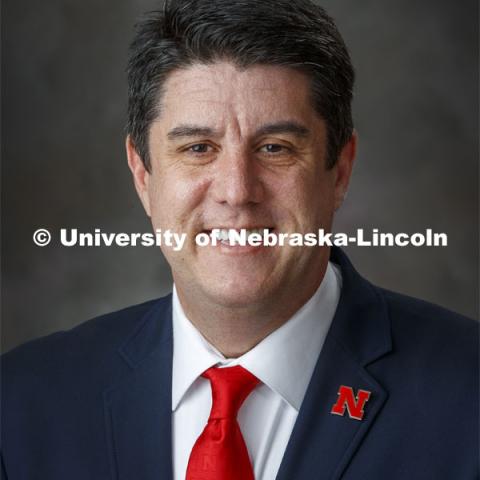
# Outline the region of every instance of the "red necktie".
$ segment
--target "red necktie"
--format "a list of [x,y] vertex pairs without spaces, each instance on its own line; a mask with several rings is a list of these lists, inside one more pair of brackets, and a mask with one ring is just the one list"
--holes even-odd
[[212,407],[207,425],[193,446],[187,467],[186,480],[255,480],[247,449],[236,417],[240,407],[259,381],[253,374],[238,365],[233,367],[221,368],[212,367],[201,375],[210,380],[212,391]]

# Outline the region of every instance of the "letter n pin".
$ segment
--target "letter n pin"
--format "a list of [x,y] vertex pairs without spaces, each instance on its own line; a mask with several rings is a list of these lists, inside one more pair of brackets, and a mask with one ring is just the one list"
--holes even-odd
[[333,405],[330,413],[335,415],[344,416],[346,409],[351,419],[362,420],[364,415],[364,407],[371,395],[370,391],[359,389],[356,397],[352,387],[341,385],[338,391],[338,398],[335,404]]

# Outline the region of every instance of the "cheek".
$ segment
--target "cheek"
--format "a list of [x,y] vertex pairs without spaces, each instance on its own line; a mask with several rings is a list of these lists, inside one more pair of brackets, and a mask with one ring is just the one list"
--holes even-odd
[[155,227],[166,229],[180,226],[184,226],[191,217],[196,207],[201,203],[206,188],[206,182],[198,178],[192,178],[191,176],[181,175],[177,172],[165,172],[157,177],[152,184],[149,192],[152,215],[152,221]]
[[280,222],[294,222],[296,227],[301,230],[310,229],[327,223],[334,208],[334,195],[333,180],[323,172],[305,172],[301,171],[287,175],[270,183],[273,194],[275,209],[277,213],[277,217]]

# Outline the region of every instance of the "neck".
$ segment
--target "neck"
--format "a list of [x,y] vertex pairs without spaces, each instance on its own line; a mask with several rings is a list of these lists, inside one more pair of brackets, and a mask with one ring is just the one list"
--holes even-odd
[[[322,271],[317,273],[316,281],[311,281],[309,287],[302,286],[301,295],[292,295],[291,285],[282,292],[276,292],[261,302],[254,304],[230,307],[208,299],[205,295],[198,297],[190,291],[186,292],[181,285],[176,283],[177,294],[186,316],[202,335],[218,350],[227,358],[237,358],[252,349],[265,338],[289,320],[314,294],[324,277],[327,264]],[[281,302],[277,299],[286,299]]]

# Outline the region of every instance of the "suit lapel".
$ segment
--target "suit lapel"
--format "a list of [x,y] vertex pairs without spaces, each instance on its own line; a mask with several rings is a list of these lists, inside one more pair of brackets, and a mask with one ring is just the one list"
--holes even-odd
[[[277,476],[277,480],[310,480],[314,478],[333,480],[339,479],[370,429],[387,398],[387,393],[367,370],[366,366],[377,360],[391,350],[390,324],[384,300],[371,285],[357,274],[344,254],[338,250],[332,250],[332,260],[341,266],[343,285],[339,305],[315,369]],[[343,416],[330,414],[331,410],[338,398],[338,390],[341,385],[352,387],[355,393],[360,389],[371,392],[370,399],[365,403],[363,420],[351,419],[347,410]]]
[[143,480],[172,479],[171,422],[171,380],[173,347],[171,317],[171,296],[159,301],[144,317],[138,328],[119,352],[131,368],[127,377],[104,392],[104,404],[106,416],[107,439],[110,446],[112,478],[116,480],[132,479]]

